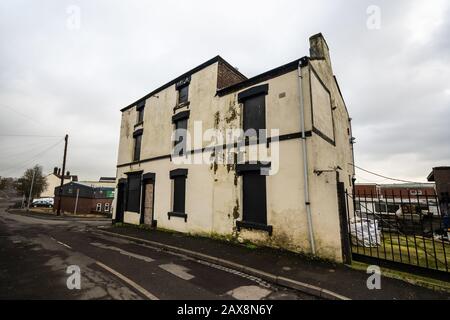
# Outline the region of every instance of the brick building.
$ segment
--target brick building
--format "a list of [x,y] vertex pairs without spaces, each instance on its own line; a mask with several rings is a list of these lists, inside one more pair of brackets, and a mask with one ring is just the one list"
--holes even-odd
[[[115,183],[107,181],[108,182],[78,182],[72,181],[62,185],[61,210],[63,212],[67,212],[80,214],[85,213],[100,213],[109,214],[112,210],[112,204],[114,197],[114,188]],[[54,210],[57,210],[59,199],[59,187],[55,187],[55,203]]]
[[439,167],[434,167],[430,173],[427,178],[428,181],[434,181],[436,185],[436,192],[439,198],[441,205],[441,210],[443,214],[450,214],[450,166],[443,166]]
[[418,196],[422,196],[427,195],[432,196],[436,195],[435,184],[433,183],[410,183],[388,184],[364,183],[356,183],[355,186],[355,195],[361,197],[365,196],[370,197],[370,196],[377,197],[383,196],[384,197],[405,197],[405,198]]
[[[39,197],[42,198],[52,198],[54,197],[54,193],[55,187],[59,186],[61,181],[61,169],[55,166],[53,172],[45,177],[47,184],[46,188],[42,191]],[[71,175],[69,171],[68,170],[66,174],[63,179],[67,182],[72,181],[77,181],[78,177],[75,175]]]

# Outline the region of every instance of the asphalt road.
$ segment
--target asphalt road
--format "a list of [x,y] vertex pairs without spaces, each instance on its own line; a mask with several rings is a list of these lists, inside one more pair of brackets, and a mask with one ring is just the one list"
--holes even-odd
[[[82,221],[57,221],[7,213],[5,209],[6,203],[0,203],[0,299],[173,299],[203,300],[214,299],[314,299],[312,297],[269,284],[259,279],[228,269],[206,263],[193,260],[183,256],[169,253],[121,239],[96,233],[96,228],[106,222]],[[69,289],[67,283],[76,284],[72,273],[66,273],[69,266],[80,267],[80,289]]]

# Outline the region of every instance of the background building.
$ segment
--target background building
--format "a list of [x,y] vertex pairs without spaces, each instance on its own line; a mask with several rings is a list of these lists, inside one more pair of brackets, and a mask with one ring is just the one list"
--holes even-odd
[[[99,182],[91,181],[79,182],[72,181],[62,185],[61,206],[61,211],[64,212],[80,214],[99,213],[110,214],[112,209],[112,204],[114,196],[115,183],[109,182]],[[59,186],[55,188],[54,212],[57,210],[59,198],[59,191],[60,187]]]
[[[41,198],[53,198],[54,196],[55,188],[59,186],[60,186],[61,180],[61,169],[56,167],[55,166],[53,172],[45,177],[46,178],[47,186],[46,188],[40,195]],[[64,181],[66,182],[73,181],[77,181],[78,177],[75,175],[70,175],[69,171],[68,170],[66,174],[64,177]]]
[[436,185],[436,191],[440,201],[441,206],[440,206],[442,214],[445,215],[445,214],[450,215],[450,166],[443,166],[439,167],[434,167],[430,173],[427,178],[428,181],[434,181]]
[[355,194],[361,196],[365,196],[369,197],[372,195],[375,197],[397,197],[401,196],[406,198],[410,196],[412,197],[417,196],[427,195],[432,196],[436,195],[436,189],[434,183],[409,183],[387,184],[365,183],[355,183]]

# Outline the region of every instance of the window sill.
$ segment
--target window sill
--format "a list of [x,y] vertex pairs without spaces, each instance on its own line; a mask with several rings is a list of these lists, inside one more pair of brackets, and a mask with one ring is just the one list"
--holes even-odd
[[184,107],[188,107],[190,105],[190,101],[188,101],[181,103],[177,103],[177,105],[172,109],[175,111]]
[[267,225],[258,223],[243,221],[236,221],[237,230],[239,231],[243,228],[245,229],[260,230],[268,232],[269,236],[273,235],[272,234],[273,228],[271,225]]
[[134,128],[138,127],[143,125],[144,121],[141,121],[137,123],[134,125]]
[[171,217],[175,217],[184,218],[185,222],[187,222],[187,216],[189,216],[185,213],[177,212],[168,212],[168,219],[170,220]]
[[124,214],[126,211],[128,213],[135,214],[139,215],[140,213],[136,211],[134,211],[124,210]]

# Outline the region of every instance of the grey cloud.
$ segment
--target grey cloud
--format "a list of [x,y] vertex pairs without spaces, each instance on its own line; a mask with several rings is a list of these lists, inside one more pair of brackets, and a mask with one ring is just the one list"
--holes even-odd
[[[34,134],[63,136],[66,132],[70,134],[68,168],[86,179],[94,179],[101,175],[114,175],[117,156],[120,108],[187,70],[218,54],[222,55],[246,75],[252,76],[308,54],[308,37],[318,31],[324,34],[330,47],[333,66],[353,121],[354,134],[357,138],[356,160],[360,166],[399,178],[424,180],[431,166],[449,163],[450,157],[447,140],[450,135],[448,121],[450,114],[450,79],[449,6],[444,2],[425,4],[420,1],[317,1],[311,2],[289,1],[230,1],[219,5],[210,1],[49,1],[40,2],[20,0],[0,2],[0,134]],[[28,139],[0,137],[0,176],[12,167],[11,175],[19,175],[25,169],[20,165],[36,153],[31,147],[50,146],[53,140],[41,138]],[[62,144],[37,160],[47,171],[61,163]],[[367,7],[373,4],[381,8],[381,30],[366,29]],[[66,26],[68,15],[66,8],[76,4],[81,10],[80,30],[69,30]],[[436,26],[418,11],[427,6],[438,6],[442,13],[442,22]],[[412,41],[417,31],[415,22],[425,30],[422,41]]]

